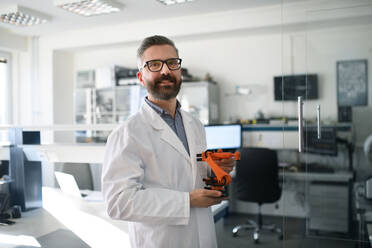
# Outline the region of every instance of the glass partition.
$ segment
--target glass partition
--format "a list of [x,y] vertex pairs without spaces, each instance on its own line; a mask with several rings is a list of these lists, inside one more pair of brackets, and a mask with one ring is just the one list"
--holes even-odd
[[[364,1],[327,1],[322,4],[317,1],[293,9],[292,5],[283,3],[282,39],[283,43],[283,76],[281,85],[284,114],[295,113],[298,118],[296,128],[301,126],[297,136],[300,147],[293,151],[281,152],[281,159],[289,163],[288,168],[283,169],[283,198],[286,203],[283,224],[285,232],[284,247],[300,240],[297,247],[369,247],[368,224],[372,219],[368,218],[372,205],[368,198],[368,179],[372,174],[372,168],[368,158],[368,136],[372,134],[371,85],[368,75],[370,70],[372,27],[372,3]],[[291,26],[291,19],[301,19],[296,26]],[[295,99],[301,95],[301,102]],[[300,228],[294,228],[298,222]],[[285,138],[284,143],[290,142]]]

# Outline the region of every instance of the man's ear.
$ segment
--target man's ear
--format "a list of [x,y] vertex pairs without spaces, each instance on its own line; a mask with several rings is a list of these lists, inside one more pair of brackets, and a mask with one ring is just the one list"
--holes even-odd
[[137,78],[141,84],[141,85],[145,87],[145,84],[142,77],[142,73],[143,72],[139,71],[137,73]]

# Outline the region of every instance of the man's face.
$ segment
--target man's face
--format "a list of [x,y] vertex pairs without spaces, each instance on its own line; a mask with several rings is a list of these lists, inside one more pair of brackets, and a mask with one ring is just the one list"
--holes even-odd
[[[168,66],[164,62],[162,69],[157,72],[153,72],[146,66],[139,72],[138,72],[137,76],[142,85],[146,87],[148,93],[152,98],[162,100],[168,100],[176,97],[180,89],[182,83],[181,74],[181,69],[175,70],[169,70]],[[178,58],[177,52],[172,46],[168,45],[154,45],[145,50],[142,59],[142,67],[147,61],[156,60],[161,60],[163,61],[172,58]]]

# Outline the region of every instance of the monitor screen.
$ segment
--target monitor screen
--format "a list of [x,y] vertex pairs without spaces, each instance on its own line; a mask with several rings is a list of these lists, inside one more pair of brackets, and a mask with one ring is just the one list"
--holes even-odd
[[321,139],[318,139],[317,134],[317,128],[315,127],[306,127],[304,130],[304,150],[305,152],[317,154],[322,155],[337,156],[338,148],[337,150],[336,133],[336,128],[334,127],[322,127],[321,130]]
[[278,76],[274,77],[274,99],[277,101],[297,101],[298,96],[302,96],[305,100],[316,99],[318,98],[318,79],[317,74],[304,74],[300,75],[290,75]]
[[24,131],[22,132],[23,144],[40,144],[40,131]]
[[205,126],[207,145],[207,150],[224,149],[237,149],[241,148],[242,143],[241,126],[240,124],[230,124],[228,125],[211,125]]

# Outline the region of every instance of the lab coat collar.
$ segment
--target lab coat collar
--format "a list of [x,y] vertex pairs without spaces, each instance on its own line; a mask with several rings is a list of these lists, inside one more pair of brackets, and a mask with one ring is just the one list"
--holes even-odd
[[[159,106],[149,100],[147,96],[144,99],[144,101],[154,109],[158,114],[163,115],[165,114],[170,115],[167,111],[163,109]],[[176,104],[176,112],[181,110],[181,105],[179,101],[177,99]]]
[[[191,163],[190,157],[181,141],[174,132],[155,110],[150,107],[146,102],[142,106],[142,112],[144,115],[145,121],[150,123],[153,128],[161,133],[161,139],[169,144],[185,157],[185,159]],[[188,140],[192,138],[187,133],[191,131],[187,129],[186,126],[189,126],[190,119],[183,114],[182,116],[189,145],[190,155],[192,151],[190,144],[192,140],[190,141]],[[184,120],[184,115],[186,118]]]

